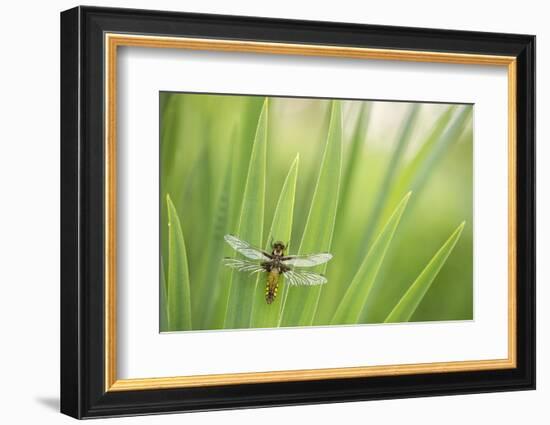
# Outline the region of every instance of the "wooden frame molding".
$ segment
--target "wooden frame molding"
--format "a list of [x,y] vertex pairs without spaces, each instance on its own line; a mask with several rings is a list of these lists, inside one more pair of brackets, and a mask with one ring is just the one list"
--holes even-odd
[[[105,378],[105,391],[109,392],[260,383],[401,375],[506,369],[515,368],[517,364],[517,321],[517,263],[517,204],[516,181],[517,137],[516,118],[517,110],[516,88],[517,80],[516,57],[507,56],[385,49],[378,49],[305,44],[296,44],[197,38],[186,38],[106,33],[104,37],[105,59],[105,171],[105,289]],[[509,231],[508,254],[508,357],[504,359],[413,364],[263,372],[134,379],[118,379],[116,370],[117,356],[116,291],[116,210],[117,206],[116,181],[116,138],[117,54],[118,48],[123,46],[260,53],[351,58],[362,60],[388,60],[498,66],[507,68],[508,76],[508,227]]]

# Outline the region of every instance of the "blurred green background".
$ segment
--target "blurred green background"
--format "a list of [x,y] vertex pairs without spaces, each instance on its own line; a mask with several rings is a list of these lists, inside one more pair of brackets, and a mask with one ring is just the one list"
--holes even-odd
[[[346,323],[380,323],[388,320],[391,314],[405,294],[413,307],[407,321],[469,320],[473,318],[473,203],[473,159],[472,106],[405,102],[309,99],[274,97],[247,96],[176,93],[161,92],[160,97],[160,124],[161,298],[160,313],[161,331],[257,327],[319,325]],[[290,304],[300,305],[303,291],[285,293],[277,299],[276,318],[263,321],[234,322],[226,318],[231,307],[254,316],[255,309],[231,295],[231,285],[248,285],[240,281],[234,281],[229,270],[221,264],[222,257],[236,255],[224,242],[223,236],[228,233],[239,235],[239,225],[254,143],[258,143],[258,124],[265,122],[265,185],[263,189],[263,230],[258,232],[262,247],[266,247],[278,199],[293,161],[299,154],[291,225],[290,252],[295,253],[308,236],[304,234],[321,167],[333,167],[336,160],[340,171],[336,193],[324,193],[327,198],[337,199],[334,224],[327,215],[327,227],[332,229],[328,250],[335,256],[326,267],[327,283],[314,298],[311,320],[294,319],[281,320],[284,298]],[[380,265],[356,319],[340,320],[349,308],[343,301],[351,283],[392,214],[408,192],[412,193],[383,254]],[[421,294],[407,293],[440,249],[463,221],[466,227],[458,234],[432,277],[420,279]],[[330,128],[341,121],[340,139],[342,158],[323,158]],[[265,279],[262,275],[258,283],[252,279],[247,290],[264,292]],[[321,196],[327,189],[321,184],[317,189]],[[357,298],[351,291],[347,298]]]

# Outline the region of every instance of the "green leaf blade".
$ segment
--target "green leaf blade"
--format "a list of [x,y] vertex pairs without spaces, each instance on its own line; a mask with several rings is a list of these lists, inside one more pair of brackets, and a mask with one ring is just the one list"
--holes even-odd
[[[240,215],[236,236],[248,242],[254,246],[263,246],[263,231],[265,196],[266,172],[266,155],[268,115],[268,103],[266,99],[260,115],[250,158]],[[232,270],[229,281],[229,290],[225,312],[224,329],[250,328],[251,315],[253,302],[259,277]]]
[[448,150],[452,144],[457,142],[467,123],[469,118],[471,117],[472,111],[470,107],[460,107],[453,105],[448,108],[441,115],[434,124],[421,147],[411,161],[402,170],[393,187],[388,199],[394,201],[400,197],[402,193],[413,191],[417,199],[422,192],[425,185],[430,181],[430,177],[434,172]]
[[229,210],[229,197],[232,178],[232,164],[228,164],[224,173],[223,183],[216,201],[216,215],[208,231],[208,242],[197,273],[197,290],[193,292],[193,311],[199,318],[198,323],[194,320],[195,329],[208,329],[221,327],[224,319],[216,314],[222,304],[226,304],[228,293],[228,286],[219,282],[222,266],[221,261],[225,244],[223,237],[228,232]]
[[[266,251],[270,251],[270,241],[281,241],[287,245],[291,239],[296,188],[299,165],[299,155],[297,155],[290,168],[283,185],[277,204],[267,241]],[[277,327],[282,310],[282,300],[288,288],[284,283],[284,275],[279,277],[279,286],[278,291],[281,295],[272,304],[268,305],[265,301],[265,291],[261,281],[254,297],[254,304],[252,316],[252,327],[259,328]],[[289,246],[286,247],[288,252]]]
[[166,285],[166,281],[163,263],[161,256],[160,267],[160,286],[159,317],[159,331],[164,332],[169,330],[168,313],[167,290]]
[[192,330],[191,311],[191,299],[189,273],[186,248],[181,224],[175,207],[169,195],[166,198],[167,203],[168,223],[168,258],[167,295],[168,314],[167,312],[168,326],[170,331]]
[[[342,160],[342,116],[341,105],[339,101],[332,101],[331,112],[327,139],[318,177],[299,249],[297,254],[304,254],[330,251],[336,216],[341,176]],[[310,287],[289,287],[283,297],[283,311],[280,322],[281,326],[293,326],[312,325],[316,313],[322,286],[314,286]],[[311,270],[323,273],[326,269],[327,264]]]
[[367,226],[365,234],[363,238],[363,246],[359,251],[359,258],[363,256],[371,242],[372,237],[376,234],[380,221],[383,220],[382,215],[384,208],[387,204],[389,195],[398,173],[399,168],[408,145],[411,139],[414,129],[417,124],[420,108],[420,104],[413,104],[410,108],[407,118],[403,122],[399,137],[391,156],[375,199],[373,203],[374,207],[367,222]]
[[334,325],[359,323],[361,313],[374,284],[380,268],[408,203],[411,193],[409,192],[400,202],[374,242],[359,268],[340,303],[331,321]]
[[[402,198],[403,194],[411,191],[415,194],[408,206],[408,211],[401,224],[403,231],[401,235],[406,238],[406,234],[418,227],[415,216],[418,212],[417,208],[423,208],[423,197],[430,194],[430,188],[435,182],[444,165],[445,158],[460,144],[460,135],[465,133],[472,116],[472,107],[464,105],[453,105],[445,107],[437,118],[426,131],[421,138],[422,142],[414,155],[404,165],[396,178],[381,216],[387,217],[391,212],[391,208]],[[391,264],[397,251],[389,252],[388,259],[380,271],[378,279],[397,281],[392,289],[379,284],[374,287],[363,310],[361,321],[365,323],[382,323],[406,289],[400,287],[413,281],[412,276],[399,279],[400,273],[393,269]],[[457,216],[458,220],[468,218]]]
[[433,257],[391,312],[385,320],[385,323],[408,322],[414,313],[449,256],[453,250],[459,239],[466,223],[463,221]]
[[[352,133],[349,150],[346,156],[346,160],[342,162],[342,182],[340,188],[340,196],[332,245],[333,248],[336,252],[338,246],[347,245],[346,222],[353,194],[351,189],[360,169],[364,164],[362,152],[366,143],[369,124],[371,117],[372,102],[363,102],[360,107],[359,114]],[[338,305],[337,300],[341,299],[347,288],[349,280],[341,279],[342,268],[330,268],[327,273],[327,277],[330,283],[322,289],[316,316],[314,320],[314,325],[325,325],[329,323]]]

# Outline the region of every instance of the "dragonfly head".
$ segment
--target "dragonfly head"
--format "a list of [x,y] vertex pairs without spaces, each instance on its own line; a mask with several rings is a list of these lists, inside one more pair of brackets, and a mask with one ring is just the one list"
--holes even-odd
[[273,255],[282,256],[284,255],[285,245],[283,242],[279,241],[272,243],[272,253]]

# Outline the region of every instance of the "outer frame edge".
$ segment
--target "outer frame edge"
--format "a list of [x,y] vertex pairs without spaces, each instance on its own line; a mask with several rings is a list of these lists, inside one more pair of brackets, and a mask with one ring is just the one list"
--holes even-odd
[[79,237],[79,176],[81,171],[79,167],[79,157],[80,69],[80,11],[78,7],[60,13],[61,30],[60,35],[60,67],[61,71],[60,94],[61,103],[60,146],[61,168],[60,172],[61,212],[61,247],[60,326],[61,335],[60,342],[60,412],[78,419],[83,416],[82,408],[81,353],[79,321],[80,313],[80,293],[79,258],[80,254]]

